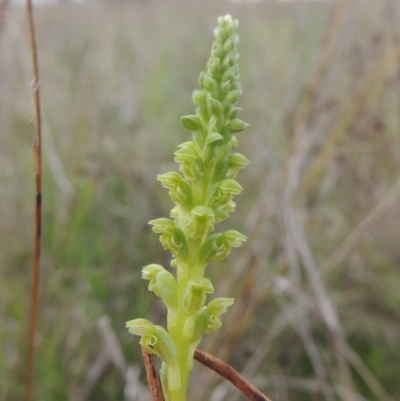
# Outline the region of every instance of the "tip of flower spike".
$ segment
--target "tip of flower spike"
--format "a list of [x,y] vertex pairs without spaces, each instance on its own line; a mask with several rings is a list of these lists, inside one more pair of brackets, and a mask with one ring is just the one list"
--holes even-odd
[[218,19],[218,23],[227,22],[232,22],[232,16],[229,14],[224,15],[226,16],[220,16]]

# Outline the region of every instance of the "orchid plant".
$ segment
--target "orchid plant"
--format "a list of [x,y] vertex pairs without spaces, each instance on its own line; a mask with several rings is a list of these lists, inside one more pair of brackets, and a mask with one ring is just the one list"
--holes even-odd
[[175,206],[171,212],[171,219],[159,218],[149,222],[153,227],[153,231],[160,234],[160,241],[165,249],[172,253],[171,266],[176,269],[176,277],[161,265],[151,264],[143,268],[142,278],[149,281],[149,289],[162,299],[168,311],[168,330],[141,318],[129,321],[126,325],[130,333],[141,337],[140,344],[149,352],[157,355],[162,359],[161,380],[165,401],[185,401],[190,374],[192,370],[194,353],[204,334],[217,330],[221,325],[221,316],[235,300],[231,298],[216,298],[206,304],[206,297],[214,291],[211,281],[205,277],[205,269],[212,261],[221,260],[229,254],[232,247],[240,247],[247,237],[235,230],[214,233],[214,226],[228,217],[235,209],[235,202],[231,199],[243,189],[235,179],[239,171],[250,163],[243,155],[231,151],[239,145],[234,133],[240,132],[248,125],[237,117],[239,109],[236,104],[242,92],[238,79],[239,75],[237,46],[238,40],[237,30],[238,22],[227,15],[218,19],[218,25],[214,32],[215,38],[205,72],[201,72],[199,79],[199,89],[193,92],[192,101],[197,106],[196,114],[182,117],[183,126],[192,132],[192,140],[179,145],[174,160],[180,164],[179,172],[171,172],[157,176],[163,187],[167,188]]

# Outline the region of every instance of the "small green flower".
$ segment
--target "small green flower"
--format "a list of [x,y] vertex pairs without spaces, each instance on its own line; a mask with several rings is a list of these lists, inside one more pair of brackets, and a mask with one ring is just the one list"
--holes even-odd
[[156,233],[167,233],[172,235],[174,233],[175,229],[175,225],[173,221],[169,219],[165,218],[161,218],[149,221],[149,224],[153,225],[153,231]]
[[241,187],[239,183],[232,179],[225,179],[219,184],[219,188],[223,193],[236,194],[240,194],[243,188]]
[[198,314],[201,310],[204,305],[206,298],[206,294],[211,294],[215,291],[210,280],[204,277],[201,278],[193,279],[188,282],[184,295],[183,300],[183,308],[187,314]]
[[206,206],[199,206],[194,207],[191,212],[193,216],[191,220],[189,221],[188,225],[190,225],[190,237],[194,239],[202,239],[210,232],[214,230],[213,222],[215,221],[215,215],[214,211],[210,208]]
[[230,230],[223,233],[218,233],[211,236],[204,243],[200,250],[200,258],[201,262],[205,264],[213,260],[220,260],[225,258],[230,252],[232,247],[240,247],[247,237],[240,233],[234,230]]
[[137,335],[141,337],[140,344],[145,348],[147,352],[156,354],[168,365],[172,365],[176,363],[177,355],[176,347],[172,339],[168,333],[163,327],[155,325],[148,321],[149,320],[139,318],[126,323],[126,326],[131,334]]
[[201,312],[198,314],[194,324],[193,332],[192,341],[196,343],[200,341],[201,338],[204,334],[212,332],[218,329],[221,325],[221,320],[220,316],[226,312],[228,307],[234,303],[234,298],[218,298],[210,302],[208,306],[203,308]]
[[157,296],[161,297],[164,303],[168,308],[172,308],[175,306],[177,299],[177,294],[178,290],[176,281],[172,274],[164,269],[162,266],[156,264],[152,264],[143,268],[142,273],[142,278],[146,280],[150,280],[149,286],[149,290],[154,292]]

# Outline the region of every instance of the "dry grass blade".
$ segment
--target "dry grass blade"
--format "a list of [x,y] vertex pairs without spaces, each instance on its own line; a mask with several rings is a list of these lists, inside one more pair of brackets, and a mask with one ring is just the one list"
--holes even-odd
[[102,380],[110,367],[112,365],[119,371],[124,378],[125,382],[125,401],[150,399],[149,393],[146,386],[142,385],[139,379],[140,373],[140,367],[135,365],[127,366],[121,345],[117,336],[110,323],[109,317],[104,315],[98,319],[97,324],[103,343],[96,357],[86,370],[86,376],[82,386],[77,396],[71,397],[77,401],[84,401],[90,399],[93,391],[101,385]]
[[359,355],[347,344],[345,348],[345,353],[346,357],[351,364],[358,373],[376,396],[381,401],[394,401],[394,399],[390,396],[364,363]]
[[[333,150],[340,141],[351,126],[362,109],[372,91],[382,85],[384,81],[396,65],[400,57],[400,46],[398,45],[391,53],[391,54],[382,60],[378,61],[375,70],[362,81],[360,86],[355,92],[353,96],[338,122],[332,131],[306,173],[295,195],[295,199],[301,199],[303,194],[307,193],[309,187],[315,183],[321,175],[328,164]],[[376,95],[378,97],[383,93],[382,89],[378,89]]]
[[126,374],[127,368],[122,348],[115,333],[112,329],[108,316],[102,316],[98,321],[98,326],[103,339],[104,344],[110,360],[112,361],[114,365],[122,374],[125,378]]
[[345,260],[345,259],[356,246],[360,240],[361,236],[371,223],[382,215],[395,204],[400,196],[400,179],[398,179],[394,185],[387,192],[378,203],[365,217],[340,245],[329,259],[323,263],[321,267],[324,271],[325,274]]
[[344,349],[346,345],[346,340],[335,308],[328,295],[316,265],[306,237],[298,221],[294,210],[290,210],[292,224],[291,226],[296,246],[302,259],[305,270],[310,280],[313,289],[316,295],[322,317],[330,332],[332,337],[336,359],[343,382],[353,395],[354,392],[351,372],[344,355]]
[[[316,345],[312,335],[309,319],[308,305],[304,301],[304,296],[300,289],[299,283],[300,267],[297,256],[299,242],[296,236],[296,232],[297,222],[294,210],[288,206],[285,212],[285,221],[287,232],[287,239],[288,255],[292,276],[292,288],[290,292],[295,304],[293,308],[295,312],[295,318],[292,324],[301,339],[318,380],[320,390],[324,396],[325,400],[333,400],[333,391],[326,385],[328,375],[322,358]],[[330,325],[337,325],[337,319],[331,317],[332,313],[328,313]],[[318,303],[321,304],[320,299]],[[314,282],[319,280],[314,280]]]
[[34,366],[34,354],[36,325],[38,305],[39,289],[39,274],[40,264],[41,242],[42,204],[42,173],[41,128],[40,96],[39,87],[39,73],[36,42],[34,24],[33,9],[31,0],[26,0],[27,12],[33,70],[33,77],[32,86],[35,112],[36,132],[36,138],[34,144],[35,176],[36,194],[35,217],[35,235],[34,256],[32,276],[32,286],[30,302],[30,317],[29,326],[28,353],[25,401],[30,401],[32,397]]
[[196,360],[214,371],[229,381],[234,385],[244,394],[252,401],[272,401],[252,385],[245,379],[234,369],[229,365],[223,362],[217,358],[206,352],[201,350],[197,349],[194,356]]

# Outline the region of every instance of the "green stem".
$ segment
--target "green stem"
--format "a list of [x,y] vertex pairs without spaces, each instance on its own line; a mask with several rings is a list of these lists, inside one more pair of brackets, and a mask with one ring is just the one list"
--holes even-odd
[[177,393],[174,398],[170,397],[170,401],[186,401],[186,397],[189,378],[191,371],[188,361],[190,349],[190,338],[184,338],[184,331],[185,325],[190,316],[189,314],[185,313],[183,304],[184,292],[188,282],[191,278],[190,269],[186,266],[179,264],[178,267],[178,295],[179,303],[174,320],[168,322],[168,329],[173,340],[176,346],[178,356],[177,361],[180,375],[181,387],[179,394]]

